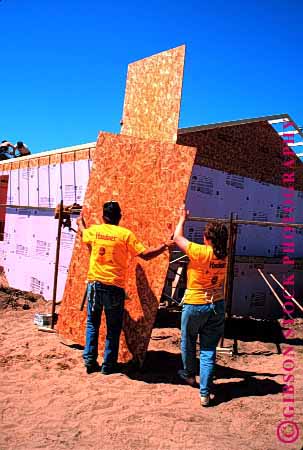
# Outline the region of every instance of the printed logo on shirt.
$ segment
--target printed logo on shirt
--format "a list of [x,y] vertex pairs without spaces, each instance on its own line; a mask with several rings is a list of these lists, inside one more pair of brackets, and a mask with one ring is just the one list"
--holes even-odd
[[218,279],[218,276],[213,276],[211,280],[211,282],[213,285],[217,283]]
[[106,250],[104,247],[100,247],[99,252],[99,256],[103,256],[105,254]]
[[224,268],[226,263],[224,262],[220,263],[210,262],[210,268],[217,269]]
[[108,240],[113,241],[117,240],[117,237],[116,236],[104,235],[99,232],[96,232],[96,239]]

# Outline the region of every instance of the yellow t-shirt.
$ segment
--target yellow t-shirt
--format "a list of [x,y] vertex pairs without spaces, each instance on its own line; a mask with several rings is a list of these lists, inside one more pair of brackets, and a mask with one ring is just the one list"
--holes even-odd
[[130,230],[116,225],[106,224],[93,225],[83,231],[83,242],[91,245],[91,252],[88,275],[88,281],[99,281],[105,284],[117,286],[123,288],[125,287],[125,281],[128,259],[129,254],[135,256],[145,251],[145,247],[137,240],[135,235]]
[[190,260],[187,271],[187,286],[184,298],[184,303],[189,304],[202,304],[209,303],[213,296],[213,301],[223,299],[224,291],[224,283],[226,274],[227,258],[220,260],[215,257],[212,246],[207,245],[201,245],[191,242],[190,242],[186,249],[186,253]]

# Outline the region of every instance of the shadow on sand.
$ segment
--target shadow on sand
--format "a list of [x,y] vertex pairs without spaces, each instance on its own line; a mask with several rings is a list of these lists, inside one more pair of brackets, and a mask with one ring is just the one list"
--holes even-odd
[[[273,378],[280,374],[263,372],[247,371],[227,367],[220,365],[216,365],[215,377],[220,383],[214,385],[215,398],[214,405],[231,400],[235,398],[251,396],[263,396],[282,392],[283,385],[278,383]],[[164,351],[149,351],[146,355],[145,363],[142,370],[126,368],[125,372],[129,378],[154,384],[158,383],[180,385],[185,384],[178,378],[177,371],[182,367],[180,355],[171,353]],[[222,382],[222,380],[235,379],[241,378],[243,380]],[[264,379],[259,379],[254,377],[267,377]],[[200,363],[197,359],[197,368]]]

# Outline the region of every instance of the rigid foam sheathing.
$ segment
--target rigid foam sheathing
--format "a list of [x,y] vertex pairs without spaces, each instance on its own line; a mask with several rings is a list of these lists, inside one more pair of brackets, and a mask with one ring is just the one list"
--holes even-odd
[[[259,221],[282,222],[283,201],[286,188],[278,185],[258,181],[253,179],[231,174],[211,168],[194,164],[187,194],[186,204],[191,216],[200,217],[229,218],[232,211],[238,219],[253,221]],[[274,257],[281,255],[282,251],[282,243],[284,242],[283,229],[276,227],[262,227],[255,225],[238,225],[236,255]],[[189,239],[199,243],[202,239],[205,223],[197,222],[187,222],[185,226],[186,235]],[[295,191],[293,199],[295,204],[293,216],[296,223],[302,223],[303,212],[302,191]],[[303,257],[303,229],[297,229],[294,234],[295,246],[295,257]]]
[[[281,284],[283,284],[283,279],[294,273],[295,281],[293,288],[294,296],[302,305],[303,283],[302,270],[294,269],[282,264],[277,264],[260,262],[256,263],[236,263],[234,270],[234,284],[232,308],[232,314],[237,316],[252,317],[262,319],[275,319],[284,317],[285,313],[280,305],[259,273],[257,268],[260,268],[272,286],[283,303],[285,302],[283,292],[276,283],[270,276],[271,272],[276,277]],[[302,312],[296,307],[296,315],[302,316]],[[292,290],[289,286],[288,290]]]

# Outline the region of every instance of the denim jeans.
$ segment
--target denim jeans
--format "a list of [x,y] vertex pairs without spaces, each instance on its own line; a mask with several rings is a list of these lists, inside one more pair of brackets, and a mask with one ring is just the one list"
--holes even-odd
[[196,375],[196,344],[198,334],[200,339],[200,395],[205,396],[209,394],[215,364],[216,352],[216,348],[220,338],[223,334],[224,330],[224,299],[211,304],[195,305],[184,304],[182,309],[181,326],[181,348],[183,365],[186,376],[190,377]]
[[87,311],[86,342],[83,354],[83,358],[86,366],[95,365],[98,357],[98,341],[102,312],[104,307],[107,330],[103,362],[103,367],[110,370],[116,365],[118,356],[119,344],[119,340],[122,328],[123,316],[124,309],[125,293],[123,289],[118,287],[104,284],[100,282],[89,282],[87,288]]

